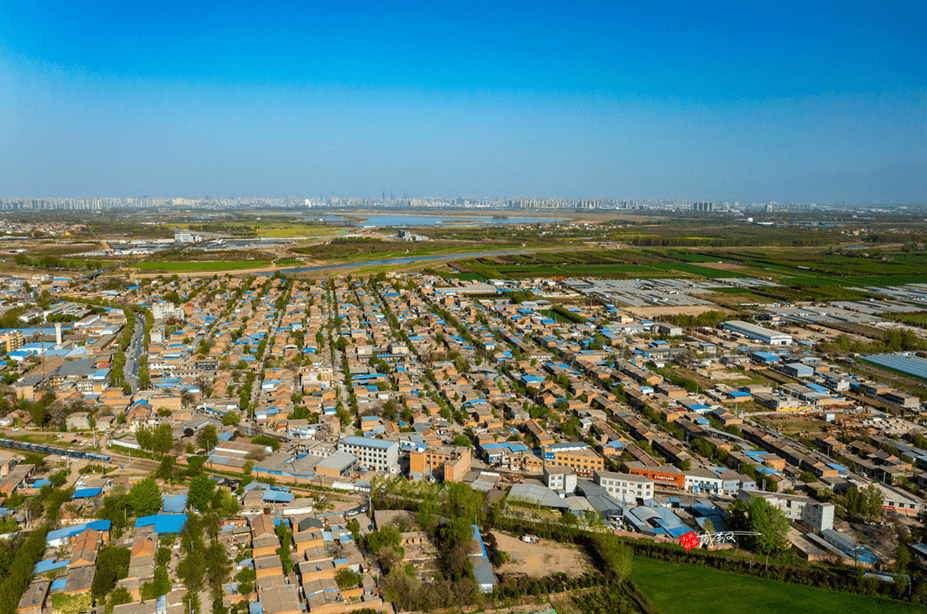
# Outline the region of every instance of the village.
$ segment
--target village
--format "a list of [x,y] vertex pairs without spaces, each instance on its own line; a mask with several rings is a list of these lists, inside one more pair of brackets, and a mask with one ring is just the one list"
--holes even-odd
[[[507,504],[507,513],[672,544],[694,532],[705,547],[734,547],[731,508],[762,499],[788,519],[787,543],[804,561],[843,561],[891,579],[902,534],[921,534],[927,471],[923,400],[906,391],[863,377],[829,349],[840,332],[828,329],[827,317],[879,318],[871,304],[780,306],[753,309],[719,321],[684,326],[660,317],[653,307],[700,305],[707,294],[736,282],[693,283],[669,279],[630,283],[549,279],[465,281],[424,272],[308,280],[278,275],[126,278],[10,277],[2,281],[4,384],[0,422],[0,487],[4,533],[36,535],[45,526],[43,553],[16,611],[25,614],[131,613],[247,611],[251,614],[335,613],[372,608],[391,612],[398,595],[387,580],[391,569],[408,563],[422,581],[434,575],[440,549],[420,522],[373,507],[378,495],[412,482],[434,490],[454,484]],[[517,569],[491,562],[497,543],[526,543],[531,535],[486,535],[474,524],[468,548],[475,585],[489,595]],[[920,309],[900,302],[925,290],[909,285],[887,298],[883,310]],[[911,546],[918,565],[927,561],[927,546]],[[376,543],[403,550],[397,562]]]

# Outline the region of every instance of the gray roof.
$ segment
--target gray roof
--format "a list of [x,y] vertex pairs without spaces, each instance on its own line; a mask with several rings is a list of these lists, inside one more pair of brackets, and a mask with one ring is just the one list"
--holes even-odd
[[622,516],[624,512],[624,507],[616,500],[612,497],[607,495],[588,495],[585,500],[597,511],[605,517],[616,516]]
[[578,512],[592,512],[597,510],[585,497],[579,496],[571,496],[564,499],[570,510],[575,513]]
[[496,580],[490,564],[486,557],[481,556],[479,557],[473,557],[473,574],[476,581],[479,586],[493,586],[496,584]]
[[317,467],[329,468],[341,472],[345,470],[357,461],[357,458],[352,454],[342,451],[334,453],[318,463]]
[[56,370],[56,374],[63,377],[78,377],[90,375],[98,370],[93,360],[89,359],[81,359],[83,360],[70,361],[63,364]]
[[561,498],[550,489],[544,486],[527,484],[516,484],[511,487],[509,497],[546,507],[551,507],[561,509],[567,509],[570,507]]
[[39,384],[42,380],[42,375],[30,375],[20,379],[13,385],[30,386],[35,386]]
[[376,439],[352,436],[345,439],[344,444],[363,446],[384,449],[388,449],[399,445],[395,442]]

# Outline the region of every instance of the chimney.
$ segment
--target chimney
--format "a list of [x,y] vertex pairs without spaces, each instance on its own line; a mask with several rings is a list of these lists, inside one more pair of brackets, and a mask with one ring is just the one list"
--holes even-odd
[[62,342],[62,326],[60,322],[55,323],[56,337],[56,344],[61,346]]

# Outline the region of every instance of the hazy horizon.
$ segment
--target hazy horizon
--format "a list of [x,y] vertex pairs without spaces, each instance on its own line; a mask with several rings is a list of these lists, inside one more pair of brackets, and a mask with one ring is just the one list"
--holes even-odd
[[167,2],[158,4],[18,4],[0,1],[0,197],[243,197],[332,196],[375,198],[382,193],[507,198],[672,198],[721,201],[916,204],[927,202],[927,14],[916,3],[753,6],[725,2],[708,8],[684,3],[628,8],[609,3],[571,7],[535,3],[465,5],[460,10],[424,4],[307,7],[301,3],[220,10]]

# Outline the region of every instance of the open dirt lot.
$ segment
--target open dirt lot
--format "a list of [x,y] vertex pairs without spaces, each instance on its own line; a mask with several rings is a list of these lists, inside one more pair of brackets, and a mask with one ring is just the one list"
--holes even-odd
[[509,561],[498,570],[501,574],[521,572],[533,577],[541,577],[557,573],[565,573],[571,576],[577,576],[592,568],[592,564],[585,552],[575,547],[567,547],[551,541],[543,540],[538,544],[531,544],[523,542],[519,539],[500,532],[493,531],[500,549],[509,555]]

